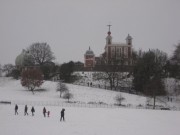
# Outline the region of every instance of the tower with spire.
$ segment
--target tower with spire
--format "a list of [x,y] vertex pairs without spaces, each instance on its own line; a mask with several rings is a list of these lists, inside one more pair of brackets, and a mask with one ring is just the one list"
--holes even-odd
[[128,45],[132,45],[132,38],[128,33],[128,36],[126,38],[126,44]]
[[109,28],[107,33],[105,49],[105,58],[107,62],[107,63],[111,65],[112,64],[116,61],[116,62],[122,60],[122,59],[124,60],[124,64],[127,65],[131,65],[132,63],[131,56],[132,58],[132,38],[129,33],[127,37],[126,38],[126,42],[124,43],[112,42],[112,38],[110,29],[112,25],[107,25]]
[[107,34],[108,34],[106,38],[106,44],[112,44],[112,38],[110,29],[111,25],[107,25],[109,28],[109,30]]

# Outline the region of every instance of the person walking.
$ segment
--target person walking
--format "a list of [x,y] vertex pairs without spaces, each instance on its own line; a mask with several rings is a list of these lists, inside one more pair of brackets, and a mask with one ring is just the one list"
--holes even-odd
[[35,110],[33,106],[32,106],[31,110],[32,114],[33,117],[34,115]]
[[24,114],[24,115],[28,115],[28,111],[27,113],[28,109],[27,105],[25,105]]
[[45,118],[46,116],[46,108],[44,106],[43,110],[43,114]]
[[50,111],[47,112],[48,118],[50,115]]
[[64,114],[65,110],[64,107],[61,111],[61,116],[60,121],[63,119],[64,122],[65,120],[64,116],[65,112]]
[[18,115],[18,105],[16,103],[15,108],[15,115]]

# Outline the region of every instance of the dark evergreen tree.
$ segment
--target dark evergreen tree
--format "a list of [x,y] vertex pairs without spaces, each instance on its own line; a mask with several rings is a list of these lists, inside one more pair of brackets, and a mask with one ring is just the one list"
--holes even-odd
[[11,75],[14,79],[18,79],[20,76],[20,70],[16,69],[13,69],[11,73]]
[[149,82],[145,84],[143,88],[144,90],[144,94],[147,96],[149,96],[153,98],[153,109],[155,109],[156,98],[157,96],[161,96],[166,95],[166,93],[164,83],[161,78],[160,76],[156,76],[149,79],[151,80],[147,81]]
[[70,62],[62,64],[60,67],[60,71],[59,69],[60,73],[60,79],[64,81],[65,82],[69,83],[72,82],[72,76],[74,75],[72,75],[74,71],[74,63],[75,62],[71,61]]
[[[133,75],[134,75],[133,83],[134,89],[138,92],[145,93],[144,88],[151,80],[151,78],[155,78],[157,77],[162,79],[163,78],[165,73],[164,68],[167,62],[167,57],[166,53],[163,52],[158,50],[150,50],[146,52],[143,52],[138,58],[134,67]],[[159,82],[161,82],[160,80]]]
[[179,42],[176,46],[175,50],[174,51],[173,55],[168,64],[168,69],[170,77],[173,77],[177,79],[180,79],[180,44]]
[[54,64],[56,63],[50,62],[48,63],[44,63],[44,64],[40,66],[41,70],[42,71],[44,75],[44,79],[47,80],[48,80],[56,73],[57,69],[56,65]]

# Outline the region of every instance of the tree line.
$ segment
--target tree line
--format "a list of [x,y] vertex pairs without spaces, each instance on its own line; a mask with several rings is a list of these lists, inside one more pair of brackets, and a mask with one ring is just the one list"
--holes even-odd
[[[102,62],[103,72],[93,73],[93,80],[103,80],[109,82],[110,90],[117,90],[125,84],[129,85],[130,89],[137,93],[141,93],[145,95],[153,97],[155,105],[156,96],[165,95],[168,93],[165,90],[164,82],[163,79],[169,77],[174,78],[178,80],[180,79],[180,42],[175,47],[174,51],[171,57],[168,57],[166,53],[158,49],[150,49],[147,51],[133,51],[131,60],[133,64],[131,71],[125,72],[126,67],[123,56],[118,60],[112,60],[114,65],[109,65],[105,60]],[[39,76],[39,80],[44,80],[48,80],[54,76],[59,76],[59,80],[64,81],[62,82],[70,83],[78,79],[78,76],[73,75],[74,70],[75,62],[71,61],[60,65],[54,63],[53,61],[55,57],[52,52],[50,46],[46,43],[35,43],[31,45],[26,49],[26,54],[28,54],[24,56],[23,64],[21,68],[17,68],[17,67],[11,64],[6,64],[3,66],[0,65],[0,74],[1,76],[3,71],[7,76],[11,76],[17,79],[20,78],[24,78],[23,76],[31,78],[37,78],[33,80],[36,80]],[[27,83],[28,85],[27,80],[23,79],[21,82],[24,87]],[[38,81],[40,82],[33,83],[37,86],[42,84],[42,81]],[[35,89],[31,85],[27,86],[29,90]],[[125,80],[130,79],[128,78],[133,78],[131,83]],[[179,91],[179,87],[177,87],[177,91]],[[37,68],[30,68],[32,67],[39,67]],[[58,86],[62,85],[60,82]],[[24,70],[28,68],[29,66],[28,70]]]

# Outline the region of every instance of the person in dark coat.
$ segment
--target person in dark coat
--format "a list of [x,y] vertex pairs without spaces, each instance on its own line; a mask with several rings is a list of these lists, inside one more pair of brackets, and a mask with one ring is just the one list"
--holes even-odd
[[16,103],[15,108],[15,116],[17,114],[18,116],[18,105]]
[[65,110],[64,107],[61,111],[61,115],[60,122],[63,118],[63,121],[65,121],[64,114]]
[[32,106],[31,110],[32,114],[33,117],[34,115],[35,110],[33,106]]
[[27,113],[28,108],[26,104],[25,106],[24,113],[24,115],[28,115],[28,111]]
[[46,116],[46,108],[44,106],[43,110],[43,114],[45,118]]
[[48,118],[50,115],[50,111],[47,112]]

